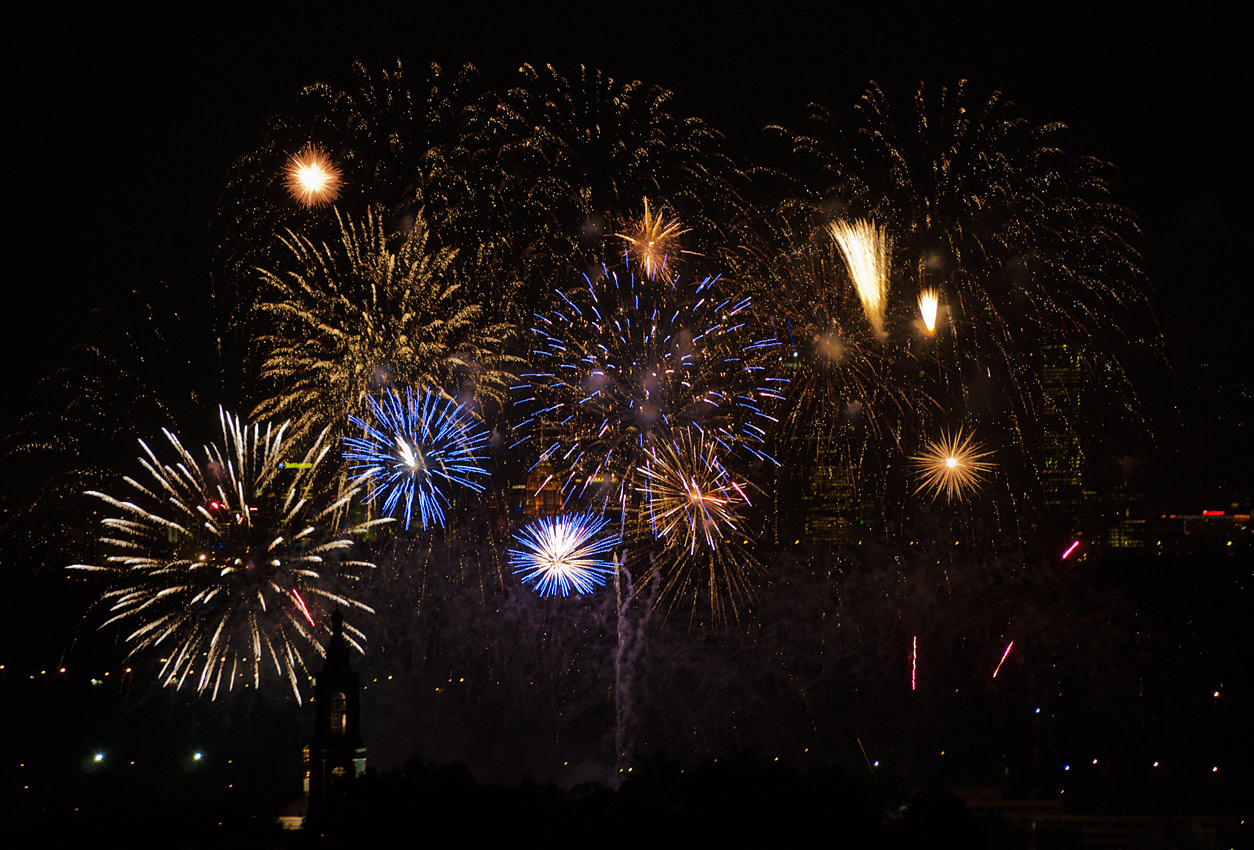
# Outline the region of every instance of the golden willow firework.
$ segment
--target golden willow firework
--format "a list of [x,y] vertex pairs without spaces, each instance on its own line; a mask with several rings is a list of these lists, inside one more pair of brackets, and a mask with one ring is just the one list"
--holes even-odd
[[948,501],[961,500],[977,490],[994,466],[991,462],[981,460],[992,453],[981,451],[983,446],[974,440],[973,434],[964,435],[960,427],[954,434],[943,434],[940,440],[928,443],[922,453],[911,458],[920,482],[915,492],[931,491],[934,499],[943,493]]
[[261,355],[261,380],[269,394],[256,406],[255,417],[293,418],[295,439],[342,420],[364,408],[369,394],[393,386],[426,386],[463,400],[502,400],[512,379],[511,370],[518,359],[502,352],[510,326],[483,323],[481,307],[463,302],[449,268],[455,256],[451,249],[429,250],[425,220],[417,217],[409,234],[388,238],[381,214],[372,211],[359,221],[339,215],[340,239],[334,244],[319,244],[290,232],[281,239],[288,257],[274,268],[260,270],[265,291],[256,310],[271,329],[257,340]]
[[679,429],[698,428],[727,452],[740,450],[768,462],[764,449],[766,431],[775,421],[768,408],[779,399],[783,381],[767,376],[762,362],[778,344],[773,338],[756,339],[749,326],[748,300],[725,297],[718,278],[708,278],[693,285],[672,286],[605,269],[595,278],[585,276],[586,286],[560,295],[560,306],[538,318],[534,329],[533,372],[525,375],[533,395],[523,401],[533,413],[519,426],[535,443],[540,463],[549,462],[557,469],[566,498],[613,505],[625,512],[639,485],[639,472],[654,447],[670,443]]
[[722,463],[719,443],[695,428],[679,429],[670,442],[651,447],[646,463],[639,469],[643,480],[638,489],[643,499],[649,526],[660,550],[650,563],[648,578],[661,580],[660,600],[675,604],[688,599],[693,614],[702,595],[707,595],[715,621],[724,619],[728,607],[736,617],[742,604],[752,595],[752,579],[761,567],[746,547],[749,542],[740,511],[750,504],[745,481],[737,481]]
[[[331,446],[324,433],[304,455],[295,452],[285,426],[248,425],[224,411],[220,412],[222,442],[207,446],[198,461],[172,432],[164,432],[172,455],[167,461],[141,440],[144,479],[124,478],[128,493],[120,498],[94,490],[88,493],[109,506],[99,543],[105,556],[99,564],[74,564],[70,569],[106,573],[114,582],[99,603],[109,613],[104,625],[121,624],[132,655],[162,652],[159,680],[178,689],[189,682],[201,693],[217,694],[243,684],[259,687],[265,670],[284,678],[299,701],[309,652],[320,654],[330,632],[330,613],[338,608],[372,612],[349,592],[362,573],[374,564],[351,558],[356,538],[382,520],[340,527],[335,519],[357,491],[319,499],[319,469]],[[347,626],[350,642],[360,650],[361,632]]]

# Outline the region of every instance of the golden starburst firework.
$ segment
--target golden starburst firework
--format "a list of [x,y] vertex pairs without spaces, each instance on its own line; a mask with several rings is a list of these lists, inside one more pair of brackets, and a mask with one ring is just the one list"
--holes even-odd
[[868,220],[859,220],[851,222],[835,222],[830,228],[864,308],[865,312],[877,335],[883,334],[883,316],[888,286],[889,259],[891,250],[891,242],[885,229]]
[[673,283],[675,279],[678,253],[680,253],[679,236],[688,232],[677,218],[667,218],[661,213],[651,213],[648,200],[644,198],[644,214],[631,234],[617,234],[629,243],[628,253],[639,265],[648,278]]
[[961,427],[951,435],[942,434],[940,440],[928,443],[923,453],[911,458],[921,481],[915,491],[933,490],[933,500],[943,492],[949,501],[962,500],[966,494],[978,488],[984,482],[986,474],[995,466],[990,462],[980,460],[992,453],[981,451],[983,444],[975,442],[973,435],[963,433]]
[[342,173],[320,146],[310,143],[299,153],[294,155],[289,159],[286,176],[286,186],[292,198],[307,207],[311,207],[330,202],[336,198],[342,183]]

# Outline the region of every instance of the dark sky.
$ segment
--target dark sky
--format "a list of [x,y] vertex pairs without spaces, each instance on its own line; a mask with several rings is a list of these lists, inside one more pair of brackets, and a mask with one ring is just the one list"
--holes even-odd
[[97,7],[80,13],[47,3],[7,33],[4,53],[10,93],[7,139],[17,189],[6,206],[10,329],[1,342],[11,423],[23,394],[80,335],[89,309],[164,280],[192,308],[207,303],[209,247],[205,233],[230,161],[257,144],[265,118],[288,107],[300,85],[316,80],[346,83],[353,58],[376,68],[400,56],[415,75],[430,61],[478,65],[486,86],[507,84],[520,62],[546,63],[573,70],[581,62],[668,87],[677,94],[673,111],[700,115],[727,133],[731,150],[751,155],[762,124],[798,122],[811,99],[844,108],[872,78],[899,98],[923,79],[938,86],[966,76],[978,93],[1001,89],[1034,121],[1063,120],[1072,127],[1071,148],[1115,163],[1117,197],[1139,213],[1145,230],[1146,264],[1171,359],[1185,394],[1212,380],[1228,409],[1248,366],[1248,317],[1254,307],[1244,255],[1249,232],[1248,57],[1235,23],[1198,4],[1150,13],[1135,5],[1094,11],[1093,5],[1032,4],[1011,17],[1002,3],[919,12],[822,4],[818,12],[780,3],[673,8],[666,4],[555,4],[543,12],[400,3],[350,13],[324,4],[282,4],[259,17],[212,4],[195,11],[123,12]]

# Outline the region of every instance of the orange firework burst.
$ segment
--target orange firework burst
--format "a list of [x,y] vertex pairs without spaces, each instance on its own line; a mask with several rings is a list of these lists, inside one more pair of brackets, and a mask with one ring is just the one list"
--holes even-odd
[[644,213],[632,234],[617,234],[629,243],[628,252],[639,265],[648,278],[673,283],[677,256],[681,252],[678,237],[687,232],[678,219],[664,217],[662,213],[651,214],[647,197],[644,201]]
[[331,160],[329,156],[317,145],[310,143],[299,153],[292,156],[288,164],[286,178],[286,186],[292,198],[308,207],[329,203],[335,199],[342,184],[341,171]]
[[928,444],[922,454],[911,458],[921,481],[915,491],[933,490],[933,500],[943,492],[949,501],[963,499],[967,493],[976,489],[985,479],[985,474],[993,468],[994,464],[980,460],[992,453],[979,451],[984,447],[969,434],[964,436],[960,427],[953,435],[943,435],[940,440]]

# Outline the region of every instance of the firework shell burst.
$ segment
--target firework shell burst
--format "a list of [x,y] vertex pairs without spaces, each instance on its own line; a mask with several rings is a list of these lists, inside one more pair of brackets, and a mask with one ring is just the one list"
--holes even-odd
[[539,596],[585,594],[604,584],[615,568],[606,558],[620,542],[620,538],[610,530],[610,519],[590,512],[581,512],[539,518],[520,529],[513,538],[519,548],[508,550],[508,559],[514,574],[519,575],[524,584],[533,584]]
[[464,302],[451,268],[456,252],[450,249],[428,250],[427,224],[420,215],[399,243],[386,232],[382,214],[372,210],[360,219],[341,217],[339,242],[319,245],[290,231],[282,240],[288,258],[275,269],[260,271],[267,293],[258,306],[258,318],[271,329],[258,338],[263,357],[260,376],[267,393],[254,412],[255,417],[293,418],[297,439],[329,425],[339,427],[362,410],[369,395],[384,386],[432,386],[457,394],[467,389],[479,398],[503,400],[517,359],[502,352],[511,327],[483,322],[481,306]]
[[662,550],[652,561],[651,574],[662,582],[659,599],[670,599],[672,605],[685,598],[691,602],[694,610],[702,590],[707,592],[715,619],[723,619],[726,604],[737,615],[740,603],[751,595],[751,577],[761,568],[745,547],[749,543],[739,510],[750,504],[746,483],[737,482],[720,460],[717,443],[694,429],[679,430],[672,442],[650,450],[648,461],[640,470],[649,525]]
[[[161,652],[160,682],[178,689],[190,681],[198,692],[216,695],[241,683],[259,687],[265,670],[285,679],[298,700],[308,652],[322,654],[330,632],[330,610],[340,608],[374,613],[347,592],[373,564],[352,558],[356,539],[381,520],[355,524],[336,522],[357,491],[317,499],[320,467],[330,449],[324,433],[303,456],[294,453],[286,426],[248,425],[224,410],[220,412],[222,443],[205,446],[203,462],[198,462],[174,433],[164,431],[172,457],[168,462],[141,440],[144,480],[125,477],[126,495],[120,498],[94,490],[87,494],[108,505],[99,542],[104,558],[97,564],[73,564],[70,569],[105,573],[114,580],[99,602],[109,613],[104,625],[124,624],[131,655]],[[346,624],[346,639],[360,651],[363,633]]]
[[565,471],[561,484],[567,497],[621,505],[623,512],[638,487],[639,469],[645,465],[650,448],[671,442],[677,428],[697,428],[727,453],[740,449],[755,458],[774,463],[765,451],[766,430],[775,420],[768,410],[780,397],[785,381],[768,375],[764,361],[779,342],[772,337],[757,339],[750,331],[749,300],[722,296],[718,278],[706,278],[693,285],[670,285],[604,269],[596,278],[585,276],[586,287],[558,295],[559,303],[549,314],[536,316],[533,362],[537,371],[524,375],[534,395],[521,401],[534,412],[518,427],[539,444],[540,460]]
[[289,159],[286,174],[286,186],[292,198],[305,206],[310,207],[333,202],[338,195],[342,182],[342,173],[320,146],[310,143],[300,152]]
[[382,512],[392,517],[403,504],[404,525],[408,531],[416,503],[422,527],[445,524],[444,508],[450,504],[447,489],[457,486],[481,493],[485,487],[477,478],[489,475],[484,468],[488,431],[464,405],[428,389],[417,396],[408,388],[404,398],[391,390],[380,399],[372,396],[367,399],[368,418],[350,417],[351,423],[361,429],[362,437],[344,437],[345,457],[357,482],[369,487],[368,500],[383,497]]
[[647,278],[672,283],[676,280],[678,257],[681,252],[679,237],[688,231],[684,229],[678,219],[665,217],[661,212],[651,213],[647,197],[645,198],[643,215],[629,233],[618,235],[627,242],[627,256],[629,260],[634,260]]
[[934,499],[944,493],[948,501],[959,500],[978,489],[995,464],[981,459],[992,454],[981,450],[983,445],[975,441],[973,434],[965,434],[960,427],[954,434],[943,434],[940,440],[928,443],[921,455],[911,457],[920,481],[915,493],[930,489]]

